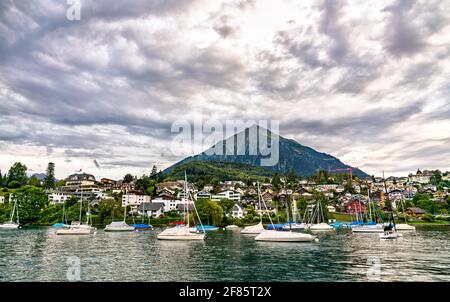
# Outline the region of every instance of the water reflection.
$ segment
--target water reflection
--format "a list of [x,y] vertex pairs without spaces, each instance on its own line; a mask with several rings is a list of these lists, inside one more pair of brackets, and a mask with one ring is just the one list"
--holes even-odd
[[[340,231],[335,234],[321,234],[319,243],[307,243],[256,242],[253,235],[242,234],[237,230],[208,233],[205,241],[160,241],[155,238],[161,229],[150,232],[106,233],[100,230],[94,236],[57,236],[52,229],[44,228],[0,231],[0,281],[66,281],[66,273],[69,268],[68,257],[79,257],[81,266],[81,280],[86,281],[348,281],[367,281],[372,275],[381,281],[450,281],[450,235],[449,228],[427,228],[418,227],[417,232],[405,233],[403,238],[392,241],[380,241],[377,235],[353,234],[347,231]],[[379,261],[379,267],[375,266],[373,261]]]

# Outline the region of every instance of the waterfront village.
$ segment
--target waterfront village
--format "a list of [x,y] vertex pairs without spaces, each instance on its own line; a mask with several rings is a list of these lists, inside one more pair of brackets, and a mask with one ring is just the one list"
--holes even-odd
[[[183,213],[192,211],[191,203],[194,199],[201,218],[205,223],[218,225],[235,224],[242,226],[258,220],[259,215],[271,216],[273,221],[285,222],[289,217],[301,219],[320,200],[327,221],[351,221],[367,219],[369,201],[376,205],[381,217],[390,204],[399,217],[407,217],[408,222],[425,223],[448,223],[449,219],[448,213],[450,206],[449,180],[450,172],[418,170],[403,177],[389,177],[385,178],[372,176],[363,179],[347,174],[331,174],[321,170],[313,176],[306,178],[276,175],[259,182],[261,198],[264,206],[258,201],[258,189],[256,181],[246,180],[227,180],[221,181],[213,177],[210,183],[203,181],[188,182],[188,193],[184,188],[184,180],[166,180],[160,172],[156,173],[154,168],[151,175],[138,178],[129,174],[122,179],[116,180],[105,178],[98,179],[91,174],[82,172],[73,174],[60,181],[55,181],[47,177],[39,179],[35,176],[17,179],[17,171],[27,167],[17,162],[6,175],[0,178],[0,222],[8,220],[11,207],[15,198],[19,200],[22,222],[37,225],[50,225],[61,220],[61,207],[65,206],[67,220],[78,220],[77,208],[80,200],[90,208],[84,212],[92,216],[94,223],[105,225],[116,218],[127,217],[132,220],[140,218],[152,219],[152,225],[164,225],[181,219]],[[54,172],[54,165],[50,162],[49,166],[52,176]],[[292,208],[290,217],[287,204]]]

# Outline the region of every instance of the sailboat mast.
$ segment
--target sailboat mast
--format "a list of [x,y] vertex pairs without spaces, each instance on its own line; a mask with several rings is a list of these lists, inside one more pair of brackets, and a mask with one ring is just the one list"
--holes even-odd
[[390,202],[389,195],[387,188],[386,181],[384,174],[384,170],[383,172],[383,180],[386,194],[386,198],[390,206],[391,218],[393,223],[394,229],[395,227],[395,221],[393,211],[392,203]]
[[370,189],[368,186],[368,203],[369,211],[370,221],[373,221],[372,218],[371,201],[370,194]]
[[190,226],[189,221],[189,217],[188,210],[189,202],[187,192],[187,175],[185,170],[185,180],[184,184],[185,198],[186,203],[185,208],[185,213],[187,221],[187,227],[189,228]]
[[260,221],[262,224],[262,214],[261,201],[259,181],[257,181],[258,197],[258,204],[260,205],[258,205],[260,212],[259,210],[260,214],[259,212],[260,216]]

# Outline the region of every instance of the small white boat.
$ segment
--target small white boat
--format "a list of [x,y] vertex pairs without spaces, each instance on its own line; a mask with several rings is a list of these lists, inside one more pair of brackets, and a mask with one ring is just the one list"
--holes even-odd
[[316,240],[317,237],[308,234],[296,232],[291,232],[271,230],[264,230],[255,238],[256,241],[260,241],[283,242],[310,242]]
[[293,222],[295,223],[288,223],[283,226],[283,230],[304,230],[305,228],[305,224],[303,223],[299,223]]
[[402,234],[401,234],[396,231],[387,231],[379,235],[380,239],[397,239],[398,237],[402,237]]
[[352,232],[355,233],[384,233],[384,226],[381,224],[378,224],[374,225],[368,225],[352,226]]
[[260,234],[261,232],[265,230],[261,221],[259,224],[250,226],[246,226],[241,232],[243,234]]
[[205,236],[205,234],[203,233],[191,232],[190,227],[182,225],[179,225],[174,227],[166,229],[157,236],[157,239],[164,240],[204,240]]
[[65,228],[57,229],[55,233],[57,235],[88,235],[93,234],[95,233],[97,229],[96,228],[89,225],[84,225],[79,222],[72,222],[72,224],[67,228]]
[[408,224],[395,224],[397,225],[395,227],[397,231],[415,231],[416,229],[415,227]]
[[131,232],[135,230],[135,227],[131,226],[127,224],[123,221],[113,221],[105,227],[104,231],[107,232]]
[[9,222],[1,224],[0,225],[0,229],[17,229],[19,228],[19,224],[18,224],[14,222]]
[[309,226],[309,230],[312,231],[319,232],[326,231],[324,232],[330,231],[334,231],[335,229],[331,226],[325,223],[319,223],[317,224],[313,224]]
[[239,229],[239,226],[235,225],[229,225],[224,228],[227,230],[232,230]]

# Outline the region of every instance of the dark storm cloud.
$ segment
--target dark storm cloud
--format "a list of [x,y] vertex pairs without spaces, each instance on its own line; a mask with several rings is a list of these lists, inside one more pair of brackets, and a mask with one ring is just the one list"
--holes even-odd
[[394,109],[374,109],[356,116],[330,120],[316,119],[318,120],[303,120],[305,119],[286,120],[281,122],[281,128],[285,130],[289,133],[308,133],[316,135],[321,135],[325,133],[329,136],[348,137],[353,137],[357,136],[362,140],[366,139],[371,140],[377,137],[383,137],[387,130],[395,125],[411,119],[415,114],[419,114],[422,110],[423,104],[419,103],[414,103],[403,107]]

